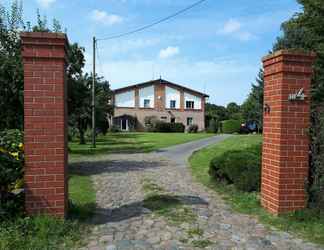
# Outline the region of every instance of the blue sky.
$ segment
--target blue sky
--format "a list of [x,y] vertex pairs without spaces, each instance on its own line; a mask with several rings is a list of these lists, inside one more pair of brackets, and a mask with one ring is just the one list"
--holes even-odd
[[[98,73],[105,76],[110,82],[113,89],[125,86],[129,84],[141,82],[160,77],[206,93],[210,95],[210,102],[223,105],[233,101],[241,104],[246,97],[261,65],[261,57],[267,54],[276,38],[280,33],[280,24],[289,18],[296,12],[300,10],[300,6],[293,0],[208,0],[203,4],[176,18],[140,33],[119,39],[99,42],[99,52]],[[46,15],[50,24],[53,17],[57,18],[67,30],[70,42],[77,42],[86,48],[87,70],[91,70],[91,42],[94,35],[100,38],[127,31],[150,23],[175,12],[191,4],[197,0],[94,0],[90,1],[78,0],[24,0],[24,7],[25,20],[35,21],[36,9],[40,9],[42,15]]]

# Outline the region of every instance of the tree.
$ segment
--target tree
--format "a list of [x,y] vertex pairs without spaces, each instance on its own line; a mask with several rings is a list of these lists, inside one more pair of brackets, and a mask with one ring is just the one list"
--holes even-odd
[[228,116],[229,119],[240,120],[242,120],[241,108],[237,103],[233,102],[232,102],[228,104],[226,108]]
[[[19,33],[22,31],[47,32],[61,32],[62,27],[57,19],[53,19],[53,30],[48,28],[46,15],[42,17],[38,9],[37,11],[37,20],[36,25],[32,26],[31,22],[27,22],[25,27],[22,17],[23,15],[22,2],[17,0],[12,2],[11,10],[6,10],[0,3],[0,110],[4,110],[7,112],[0,112],[0,130],[7,129],[15,129],[13,128],[23,129],[23,69],[21,53],[20,38]],[[84,48],[75,43],[68,46],[67,50],[68,58],[68,63],[66,71],[67,77],[68,93],[69,126],[77,128],[80,134],[80,142],[85,144],[85,138],[84,134],[90,123],[91,119],[91,94],[90,89],[92,77],[82,72],[85,65]],[[96,102],[97,124],[102,132],[106,132],[108,128],[107,114],[112,113],[112,108],[108,102],[111,97],[111,93],[108,82],[102,78],[97,76],[96,79],[96,93],[97,97]]]
[[19,31],[24,28],[22,17],[22,2],[14,1],[11,6],[11,10],[6,10],[0,3],[0,110],[4,111],[0,113],[0,130],[17,128],[22,129],[23,123],[23,70],[20,46]]
[[252,84],[252,88],[250,93],[248,97],[242,105],[241,107],[244,120],[253,120],[257,122],[260,128],[262,128],[263,122],[263,105],[264,93],[263,95],[264,87],[264,73],[263,69],[260,69],[258,76],[256,79],[256,84]]
[[323,211],[324,209],[324,34],[324,6],[322,0],[297,0],[303,6],[303,11],[297,14],[282,25],[283,36],[279,37],[273,47],[274,51],[281,49],[297,49],[310,50],[317,53],[317,59],[314,70],[314,77],[312,83],[312,91],[311,95],[312,103],[312,125],[310,130],[312,141],[311,173],[309,183],[309,195],[310,203],[315,205]]

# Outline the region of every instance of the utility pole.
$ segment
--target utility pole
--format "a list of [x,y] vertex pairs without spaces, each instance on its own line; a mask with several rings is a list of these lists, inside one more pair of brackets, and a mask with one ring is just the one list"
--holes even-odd
[[96,42],[97,42],[95,37],[93,37],[93,70],[92,95],[92,147],[95,148],[96,148],[96,131],[95,114],[95,91],[96,65]]

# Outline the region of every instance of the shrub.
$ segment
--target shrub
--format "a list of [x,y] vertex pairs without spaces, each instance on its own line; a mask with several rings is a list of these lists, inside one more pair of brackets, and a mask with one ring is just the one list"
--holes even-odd
[[117,133],[121,132],[120,127],[119,127],[116,125],[112,125],[109,130],[111,133]]
[[187,130],[189,134],[190,133],[197,133],[198,131],[198,125],[194,124],[192,125],[190,125]]
[[210,133],[217,133],[219,128],[219,124],[217,120],[213,119],[209,122],[209,125],[207,129],[207,132]]
[[228,151],[219,156],[215,157],[210,164],[209,174],[218,181],[222,182],[226,184],[232,184],[239,190],[247,192],[255,191],[259,191],[260,187],[261,171],[261,146],[257,144],[257,146],[247,149],[242,150]]
[[23,211],[23,194],[15,192],[17,188],[22,188],[23,170],[23,162],[24,158],[23,151],[23,146],[22,142],[23,136],[21,132],[17,130],[9,130],[0,132],[0,220],[3,219],[12,217],[18,214]]
[[161,121],[157,121],[153,130],[153,132],[171,133],[183,133],[185,130],[185,126],[181,123],[168,123]]
[[221,132],[226,133],[224,134],[229,134],[238,133],[240,131],[241,123],[239,120],[226,120],[221,123]]

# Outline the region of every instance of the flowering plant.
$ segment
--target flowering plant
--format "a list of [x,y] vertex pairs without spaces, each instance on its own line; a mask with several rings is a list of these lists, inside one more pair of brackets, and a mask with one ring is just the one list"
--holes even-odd
[[22,141],[23,137],[22,133],[18,130],[9,130],[0,132],[0,217],[10,217],[18,213],[17,212],[22,210],[22,204],[21,193],[17,194],[17,189],[22,188],[23,184],[23,171],[24,155],[23,151],[24,149]]

